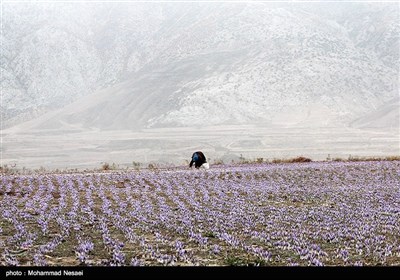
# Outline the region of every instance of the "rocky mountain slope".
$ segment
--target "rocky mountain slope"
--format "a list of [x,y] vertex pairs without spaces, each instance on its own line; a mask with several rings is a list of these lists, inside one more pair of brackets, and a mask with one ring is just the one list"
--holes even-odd
[[[3,7],[2,98],[3,127],[9,127],[37,117],[23,126],[39,128],[71,127],[109,129],[136,129],[150,127],[260,123],[274,125],[329,126],[367,125],[381,111],[391,107],[399,94],[399,5],[394,3],[140,3],[5,3]],[[389,120],[376,122],[373,126],[394,126],[397,109],[391,109]]]

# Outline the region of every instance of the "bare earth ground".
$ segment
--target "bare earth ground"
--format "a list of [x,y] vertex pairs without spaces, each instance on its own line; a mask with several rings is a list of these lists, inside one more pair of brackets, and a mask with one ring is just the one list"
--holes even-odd
[[399,129],[386,129],[385,131],[376,129],[320,128],[315,129],[297,127],[283,128],[250,125],[236,126],[205,127],[201,128],[172,128],[146,129],[139,132],[133,131],[102,131],[96,130],[84,131],[77,128],[72,128],[68,131],[53,129],[55,130],[36,131],[32,129],[28,131],[20,131],[6,130],[2,131],[3,142],[1,146],[2,158],[2,165],[31,168],[98,168],[104,163],[114,163],[122,167],[132,167],[133,162],[141,163],[145,167],[148,163],[155,162],[177,165],[186,165],[192,153],[196,150],[202,150],[209,159],[210,164],[221,160],[225,163],[237,162],[241,156],[246,159],[253,160],[259,158],[269,159],[302,156],[310,157],[314,160],[325,160],[328,156],[346,158],[350,156],[400,156],[400,138]]

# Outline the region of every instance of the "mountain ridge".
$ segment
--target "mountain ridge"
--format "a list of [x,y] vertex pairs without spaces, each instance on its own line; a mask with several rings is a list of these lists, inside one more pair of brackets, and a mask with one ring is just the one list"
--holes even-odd
[[[3,80],[3,129],[49,112],[49,120],[41,124],[39,118],[35,123],[37,128],[56,127],[60,123],[103,129],[138,129],[151,127],[259,123],[302,125],[347,126],[366,115],[376,107],[387,106],[398,95],[399,55],[399,23],[395,20],[400,8],[394,4],[337,3],[328,11],[325,4],[312,5],[308,4],[295,5],[274,3],[265,5],[247,4],[202,3],[132,4],[127,5],[105,4],[94,5],[86,3],[70,5],[48,5],[34,4],[30,6],[6,5],[4,11],[5,51],[1,59],[5,68]],[[18,12],[28,17],[12,18]]]

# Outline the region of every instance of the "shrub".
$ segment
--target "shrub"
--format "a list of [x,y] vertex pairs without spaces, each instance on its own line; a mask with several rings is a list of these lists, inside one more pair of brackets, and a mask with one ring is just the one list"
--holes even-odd
[[110,170],[110,167],[109,163],[104,163],[102,166],[102,170]]
[[281,159],[274,159],[273,158],[272,163],[281,163],[284,161]]
[[156,165],[152,163],[148,164],[148,169],[156,169]]
[[303,157],[304,156],[299,156],[299,157],[288,159],[274,159],[273,158],[272,163],[297,163],[305,162],[309,162],[313,161],[309,158]]
[[307,157],[300,156],[292,159],[288,161],[292,163],[299,162],[309,162],[313,161],[309,158],[305,158]]
[[397,161],[395,160],[399,161],[400,160],[400,156],[388,156],[384,158],[386,159],[384,160],[393,161]]
[[116,170],[117,168],[117,166],[114,162],[111,166],[110,164],[106,162],[106,164],[105,162],[102,166],[102,170]]

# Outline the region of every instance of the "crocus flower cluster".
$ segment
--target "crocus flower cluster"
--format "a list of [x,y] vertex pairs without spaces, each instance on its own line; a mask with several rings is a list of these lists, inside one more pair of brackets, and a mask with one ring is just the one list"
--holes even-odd
[[223,165],[213,166],[208,170],[189,170],[184,168],[98,173],[4,175],[0,176],[0,264],[9,266],[28,265],[46,266],[55,265],[90,265],[135,266],[167,265],[171,266],[216,265],[353,266],[388,265],[400,265],[400,161],[381,161],[377,162],[312,162],[308,163]]

